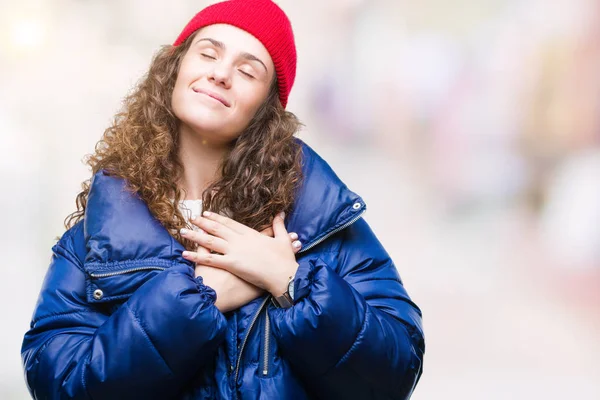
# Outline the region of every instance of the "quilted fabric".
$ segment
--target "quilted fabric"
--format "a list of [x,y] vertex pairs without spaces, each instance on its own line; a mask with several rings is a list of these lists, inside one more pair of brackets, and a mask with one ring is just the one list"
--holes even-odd
[[151,214],[139,197],[125,190],[125,181],[102,172],[94,175],[85,218],[66,232],[53,249],[53,256],[21,351],[27,385],[34,399],[408,399],[422,373],[424,345],[420,311],[407,294],[393,262],[362,216],[367,206],[359,196],[348,189],[322,158],[302,142],[304,180],[292,212],[286,218],[287,230],[297,232],[304,248],[296,256],[300,266],[295,279],[295,306],[279,310],[266,298],[259,298],[237,310],[223,314],[214,306],[216,293],[193,274],[193,265],[180,256],[184,249]]

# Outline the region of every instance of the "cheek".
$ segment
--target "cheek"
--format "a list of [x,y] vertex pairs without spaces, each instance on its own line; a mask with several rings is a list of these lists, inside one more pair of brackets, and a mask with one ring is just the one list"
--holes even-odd
[[176,80],[171,98],[171,104],[173,111],[177,117],[181,119],[186,107],[189,106],[190,102],[185,100],[188,95],[189,96],[188,90],[191,82],[192,76],[189,76],[189,68],[185,68],[186,64],[182,64]]
[[266,100],[267,95],[267,91],[261,88],[257,89],[256,87],[250,87],[244,90],[240,96],[240,111],[243,111],[244,119],[249,122],[253,117],[260,107],[262,103]]
[[184,91],[183,93],[183,88],[179,80],[175,84],[171,97],[171,107],[174,113],[177,117],[181,119],[182,115],[183,107],[185,104],[183,97]]

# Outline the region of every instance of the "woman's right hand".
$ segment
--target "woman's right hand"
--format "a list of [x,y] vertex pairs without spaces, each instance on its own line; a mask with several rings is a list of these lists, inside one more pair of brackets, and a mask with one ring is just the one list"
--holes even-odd
[[[197,264],[195,268],[195,276],[202,276],[204,284],[214,289],[217,295],[215,306],[223,313],[237,309],[262,295],[264,291],[225,270],[208,266]],[[290,242],[295,254],[301,249],[301,245],[295,232],[289,232]],[[272,238],[274,234],[271,226],[259,232]],[[197,252],[202,253],[210,251],[204,247],[198,246]]]

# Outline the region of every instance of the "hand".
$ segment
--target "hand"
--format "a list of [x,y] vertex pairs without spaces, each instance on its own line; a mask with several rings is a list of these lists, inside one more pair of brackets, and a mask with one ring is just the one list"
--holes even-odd
[[[216,291],[217,297],[215,305],[222,313],[237,309],[263,294],[263,290],[251,284],[223,269],[207,266],[196,263],[195,276],[202,276],[204,283]],[[293,232],[289,234],[294,252],[296,253],[301,249],[301,244],[298,240],[298,235]],[[274,236],[272,227],[268,227],[259,233],[270,237]],[[210,254],[209,250],[202,246],[198,246],[197,252],[201,254]]]
[[214,213],[204,212],[202,216],[190,221],[200,228],[201,232],[186,231],[182,232],[183,236],[196,242],[201,246],[214,252],[184,252],[183,257],[199,264],[223,269],[256,286],[278,296],[286,290],[290,277],[294,276],[298,266],[295,260],[294,250],[290,244],[290,237],[284,227],[283,212],[273,219],[273,238],[263,235],[251,228],[227,217]]
[[208,266],[197,265],[195,269],[196,276],[202,276],[204,284],[215,290],[216,294],[216,299],[215,306],[223,313],[237,309],[248,303],[256,298],[260,297],[265,291],[241,279],[225,270]]

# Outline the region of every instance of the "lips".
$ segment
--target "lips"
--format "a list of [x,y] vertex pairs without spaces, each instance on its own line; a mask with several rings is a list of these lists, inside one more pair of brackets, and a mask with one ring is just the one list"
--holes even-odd
[[222,103],[225,107],[230,107],[230,103],[226,101],[223,97],[216,93],[205,89],[199,88],[192,88],[194,92],[206,95]]

